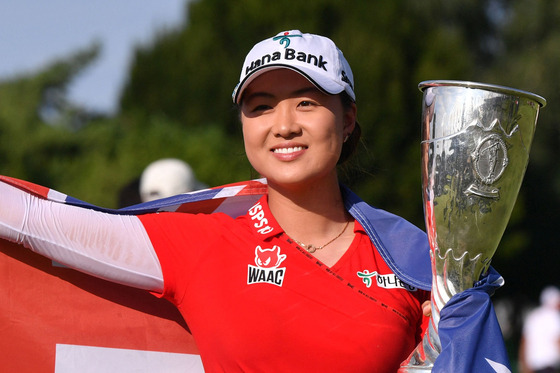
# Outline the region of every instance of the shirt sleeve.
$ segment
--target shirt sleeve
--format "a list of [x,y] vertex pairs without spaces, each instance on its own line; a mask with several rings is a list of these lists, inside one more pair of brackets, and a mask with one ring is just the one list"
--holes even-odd
[[114,282],[160,293],[163,289],[163,279],[159,262],[144,227],[136,216],[110,214],[42,199],[0,181],[0,237],[21,244],[42,255],[74,269]]
[[[203,214],[196,214],[173,212],[161,212],[154,214],[139,215],[139,219],[143,224],[160,262],[164,280],[163,291],[160,295],[177,305],[182,302],[190,286],[196,283],[201,267],[211,261],[216,267],[227,266],[228,255],[235,242],[244,242],[242,229],[233,228],[234,220],[223,213]],[[229,248],[225,253],[224,248]]]

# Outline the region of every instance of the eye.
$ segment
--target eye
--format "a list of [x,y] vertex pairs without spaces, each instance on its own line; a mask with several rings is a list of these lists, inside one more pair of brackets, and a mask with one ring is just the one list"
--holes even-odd
[[298,105],[299,108],[308,109],[310,109],[320,106],[318,102],[314,100],[310,100],[306,99],[307,100],[302,100]]
[[254,112],[260,112],[265,111],[271,109],[271,106],[264,104],[260,104],[255,106],[254,106],[251,111]]

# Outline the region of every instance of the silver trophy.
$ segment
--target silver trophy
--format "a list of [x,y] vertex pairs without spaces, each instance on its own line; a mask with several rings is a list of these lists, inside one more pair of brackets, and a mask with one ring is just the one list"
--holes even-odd
[[430,246],[432,272],[431,321],[422,341],[402,365],[399,372],[423,372],[430,371],[441,349],[438,331],[440,311],[453,295],[470,288],[488,268],[507,225],[519,191],[526,168],[539,110],[547,104],[544,98],[531,93],[500,86],[462,81],[426,81],[418,85],[423,94],[422,129],[422,182],[425,220]]

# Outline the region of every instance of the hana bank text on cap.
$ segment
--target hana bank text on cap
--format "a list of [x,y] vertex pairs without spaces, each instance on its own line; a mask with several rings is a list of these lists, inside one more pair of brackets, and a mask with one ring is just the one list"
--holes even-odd
[[289,68],[303,75],[319,89],[329,94],[337,94],[345,91],[355,102],[354,83],[352,71],[341,50],[337,48],[333,41],[326,37],[305,33],[301,33],[298,29],[279,33],[273,37],[257,43],[248,54],[245,59],[238,84],[233,91],[232,98],[235,104],[239,104],[244,90],[252,80],[267,71],[279,68]]

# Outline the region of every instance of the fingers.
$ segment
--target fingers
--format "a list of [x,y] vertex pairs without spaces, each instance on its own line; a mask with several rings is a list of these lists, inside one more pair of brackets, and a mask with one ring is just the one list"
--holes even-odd
[[422,309],[424,316],[429,317],[431,317],[432,311],[432,309],[430,301],[425,301],[422,305]]

